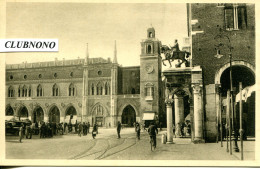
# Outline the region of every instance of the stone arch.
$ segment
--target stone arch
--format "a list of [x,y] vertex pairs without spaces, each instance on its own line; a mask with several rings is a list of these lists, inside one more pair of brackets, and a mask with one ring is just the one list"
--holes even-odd
[[61,110],[56,104],[52,104],[52,107],[51,105],[48,111],[48,115],[47,118],[48,116],[48,121],[50,122],[54,122],[59,123],[60,121],[61,114]]
[[[232,66],[242,66],[247,68],[252,71],[252,73],[255,77],[255,67],[249,63],[244,61],[233,61],[232,64]],[[220,84],[220,82],[221,76],[224,71],[230,67],[230,63],[227,63],[223,65],[215,74],[215,84]]]
[[[30,110],[25,104],[21,103],[20,103],[18,108],[17,109],[17,115],[20,119],[21,117],[24,118],[29,118],[30,115],[29,112],[30,114],[29,110]],[[22,111],[24,112],[19,112]]]
[[73,123],[75,123],[77,119],[80,115],[80,113],[77,107],[75,106],[71,103],[69,103],[64,110],[65,110],[64,113],[63,115],[62,113],[62,117],[64,117],[65,122],[69,123],[68,122],[70,121],[71,115],[71,114],[73,115],[71,121]]
[[5,116],[14,116],[15,112],[11,105],[9,103],[6,107],[5,112]]
[[127,104],[122,110],[121,120],[122,124],[125,124],[130,127],[133,127],[135,122],[136,122],[136,118],[137,114],[135,108],[129,104]]
[[99,102],[97,103],[92,107],[91,112],[92,120],[92,124],[95,123],[97,123],[98,126],[105,126],[107,124],[110,117],[109,116],[109,112],[106,106],[102,104]]
[[122,106],[121,107],[118,112],[118,116],[122,116],[123,111],[125,108],[126,107],[129,105],[132,106],[136,113],[136,116],[139,116],[139,112],[135,105],[131,103],[127,103]]
[[33,123],[37,122],[40,123],[38,122],[44,121],[45,114],[46,114],[44,109],[42,105],[41,107],[41,105],[37,103],[34,107],[32,111],[31,118],[32,118],[32,122],[35,122]]
[[76,92],[76,85],[74,83],[70,83],[68,87],[68,96],[76,96],[77,95]]

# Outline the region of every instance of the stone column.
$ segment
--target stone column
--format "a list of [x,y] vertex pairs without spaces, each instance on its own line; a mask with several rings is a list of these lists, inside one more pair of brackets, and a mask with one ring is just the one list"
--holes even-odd
[[179,95],[174,95],[175,111],[175,125],[176,129],[175,131],[176,137],[180,137],[181,135],[181,124],[184,123],[184,104],[183,97]]
[[202,98],[202,85],[198,84],[194,84],[196,85],[192,85],[193,89],[194,111],[194,138],[195,136],[194,141],[195,143],[199,143],[204,142],[203,137],[203,115]]
[[173,142],[173,132],[172,127],[173,127],[172,112],[172,107],[173,99],[166,99],[165,103],[166,102],[167,111],[166,109],[167,113],[167,144],[172,144]]

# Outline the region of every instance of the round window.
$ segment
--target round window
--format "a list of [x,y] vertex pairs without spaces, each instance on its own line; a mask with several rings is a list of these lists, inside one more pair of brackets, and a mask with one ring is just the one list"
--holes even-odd
[[73,72],[70,72],[70,77],[73,77]]
[[54,77],[56,78],[57,77],[57,73],[54,73]]
[[24,75],[24,79],[27,79],[27,75]]
[[102,71],[98,71],[98,75],[102,75]]
[[42,78],[42,74],[39,74],[38,77],[41,78]]
[[8,78],[12,80],[13,79],[13,75],[9,75],[11,76]]

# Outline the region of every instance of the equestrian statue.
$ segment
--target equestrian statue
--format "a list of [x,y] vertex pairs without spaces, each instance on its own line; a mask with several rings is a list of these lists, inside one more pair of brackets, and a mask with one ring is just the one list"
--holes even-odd
[[164,62],[165,60],[169,60],[168,61],[170,65],[171,68],[172,66],[171,62],[172,62],[177,59],[181,60],[183,62],[179,62],[176,66],[176,67],[180,67],[182,63],[185,63],[186,68],[187,67],[189,66],[189,62],[185,59],[188,58],[190,56],[190,52],[182,51],[179,50],[179,47],[178,42],[179,41],[175,40],[175,45],[173,47],[169,47],[166,45],[162,45],[160,49],[161,49],[161,53],[163,53],[165,57],[166,58],[162,59],[163,65],[166,66]]

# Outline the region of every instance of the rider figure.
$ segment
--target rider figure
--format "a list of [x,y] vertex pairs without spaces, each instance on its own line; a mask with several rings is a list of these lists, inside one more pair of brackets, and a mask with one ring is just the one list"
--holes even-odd
[[152,138],[154,141],[154,145],[156,149],[156,134],[158,134],[158,130],[156,124],[155,126],[154,122],[151,122],[149,128],[148,127],[148,132],[150,137],[150,141]]
[[172,46],[173,52],[177,52],[180,51],[179,48],[178,40],[176,38],[175,41],[173,48]]

